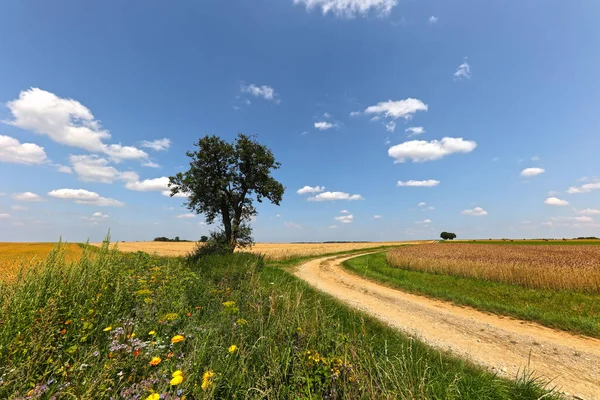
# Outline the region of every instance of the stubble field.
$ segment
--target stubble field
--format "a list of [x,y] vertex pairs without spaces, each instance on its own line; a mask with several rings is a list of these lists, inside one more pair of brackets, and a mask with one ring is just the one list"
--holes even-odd
[[[38,262],[43,262],[51,251],[56,245],[56,243],[0,243],[0,281],[4,280],[6,281],[13,280],[21,267],[22,263],[25,266]],[[67,261],[71,261],[78,260],[82,254],[82,248],[77,244],[63,244],[64,254]]]

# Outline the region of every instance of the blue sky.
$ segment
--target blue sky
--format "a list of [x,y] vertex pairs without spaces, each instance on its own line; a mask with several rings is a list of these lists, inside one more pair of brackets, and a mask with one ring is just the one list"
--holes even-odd
[[436,238],[442,230],[457,232],[459,238],[600,236],[600,23],[600,3],[593,1],[495,1],[357,0],[107,1],[96,3],[65,0],[57,3],[40,1],[4,1],[0,5],[0,241],[54,241],[61,235],[68,241],[100,240],[110,228],[114,240],[149,240],[159,235],[195,239],[209,231],[201,216],[190,217],[181,199],[163,196],[165,179],[187,165],[185,153],[199,137],[213,133],[231,141],[238,132],[253,134],[272,149],[283,167],[274,174],[287,188],[281,207],[263,204],[253,225],[257,241],[340,240],[392,240]]

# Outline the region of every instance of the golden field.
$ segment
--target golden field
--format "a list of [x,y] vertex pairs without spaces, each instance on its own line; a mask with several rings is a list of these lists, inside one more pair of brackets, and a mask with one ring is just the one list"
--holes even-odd
[[[45,259],[57,243],[0,243],[0,280],[10,280],[15,277],[22,263],[27,264],[37,260],[41,261]],[[63,247],[67,261],[78,260],[82,253],[82,248],[77,244],[73,244],[65,243]]]
[[574,290],[592,292],[600,292],[600,245],[532,245],[460,244],[426,244],[419,246],[409,246],[396,249],[388,253],[387,258],[389,264],[398,268],[478,278],[515,284],[530,288],[537,288],[559,290]]
[[[297,244],[281,243],[257,243],[249,250],[241,250],[264,255],[269,259],[274,260],[285,260],[293,257],[306,256],[310,256],[354,250],[366,249],[383,246],[397,246],[408,242],[370,242],[368,243],[301,243]],[[196,242],[120,242],[116,244],[120,251],[127,252],[134,252],[141,251],[162,256],[185,256],[195,249]],[[96,246],[100,246],[102,243],[92,243]]]

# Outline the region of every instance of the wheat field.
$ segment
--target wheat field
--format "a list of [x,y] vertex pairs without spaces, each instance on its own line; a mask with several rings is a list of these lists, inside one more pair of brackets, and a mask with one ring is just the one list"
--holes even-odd
[[[396,246],[408,243],[409,242],[369,242],[367,243],[257,243],[249,250],[241,250],[264,255],[271,260],[283,260],[295,257],[310,256],[354,250],[358,250],[384,246]],[[125,252],[134,252],[141,251],[162,256],[185,256],[195,249],[196,242],[120,242],[116,244],[119,250]],[[100,246],[102,243],[92,243],[96,246]]]
[[388,253],[387,258],[389,264],[398,268],[477,278],[520,285],[525,287],[558,290],[575,290],[595,293],[600,292],[600,245],[526,245],[470,244],[427,244],[419,246],[407,246],[396,249]]
[[[43,261],[54,247],[57,243],[0,243],[0,280],[8,281],[13,279],[16,275],[21,267],[37,261]],[[65,257],[67,261],[78,260],[82,253],[82,248],[77,244],[66,243],[62,245],[65,252]]]

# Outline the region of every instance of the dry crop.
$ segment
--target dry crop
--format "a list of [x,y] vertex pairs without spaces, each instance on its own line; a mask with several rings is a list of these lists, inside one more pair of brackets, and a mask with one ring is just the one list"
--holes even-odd
[[[54,243],[0,243],[0,281],[4,280],[7,281],[14,279],[22,265],[26,266],[32,263],[44,261],[56,244]],[[66,261],[73,261],[79,259],[82,253],[82,248],[76,244],[62,244],[65,254]]]
[[573,290],[598,293],[600,289],[600,246],[590,245],[521,245],[517,246],[474,244],[426,244],[428,245],[402,247],[388,253],[387,260],[390,265],[398,268],[462,276],[516,284],[526,287],[559,290]]
[[[296,243],[292,244],[288,243],[258,243],[249,250],[252,253],[265,255],[269,260],[282,260],[304,256],[310,256],[340,252],[352,250],[358,250],[384,246],[396,246],[404,243],[402,242],[369,242],[367,243]],[[184,256],[192,252],[196,246],[196,242],[121,242],[117,244],[119,250],[125,252],[134,252],[141,251],[162,256]],[[100,242],[93,245],[100,246]]]

